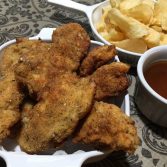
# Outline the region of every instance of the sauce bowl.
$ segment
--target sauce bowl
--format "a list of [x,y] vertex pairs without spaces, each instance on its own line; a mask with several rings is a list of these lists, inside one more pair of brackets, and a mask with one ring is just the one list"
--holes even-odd
[[147,82],[145,78],[143,73],[152,63],[160,61],[167,61],[167,45],[163,45],[165,46],[158,46],[151,49],[145,52],[140,59],[137,66],[138,80],[138,81],[135,94],[135,101],[137,105],[140,110],[148,119],[157,124],[161,126],[167,127],[167,99],[166,99],[155,92]]

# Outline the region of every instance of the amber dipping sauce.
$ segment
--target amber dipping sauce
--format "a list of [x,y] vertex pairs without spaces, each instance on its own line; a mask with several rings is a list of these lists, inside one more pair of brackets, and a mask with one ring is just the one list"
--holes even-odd
[[160,61],[156,62],[150,65],[144,72],[144,76],[147,82],[152,88],[155,91],[160,95],[165,98],[167,99],[167,61]]

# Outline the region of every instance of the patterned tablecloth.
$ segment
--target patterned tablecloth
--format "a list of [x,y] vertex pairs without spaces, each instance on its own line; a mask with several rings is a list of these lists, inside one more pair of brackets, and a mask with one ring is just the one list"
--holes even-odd
[[[88,20],[85,14],[78,11],[47,3],[46,0],[0,0],[0,46],[7,41],[16,37],[27,36],[32,36],[36,34],[44,27],[56,27],[64,23],[72,22],[76,22],[80,23],[85,28],[93,40],[94,39]],[[167,167],[167,129],[158,126],[152,123],[143,116],[137,108],[134,102],[134,96],[136,81],[136,70],[135,68],[131,70],[132,83],[129,89],[130,98],[131,118],[135,121],[141,141],[141,145],[136,151],[134,155],[129,156],[120,152],[114,153],[105,159],[99,162],[92,164],[82,165],[88,167],[99,167],[103,166],[108,167],[114,166],[112,167],[141,167],[139,166],[148,167]],[[103,0],[91,0],[91,3],[87,0],[75,0],[78,2],[83,3],[89,5],[99,2]],[[4,167],[3,163],[0,160],[0,167]]]

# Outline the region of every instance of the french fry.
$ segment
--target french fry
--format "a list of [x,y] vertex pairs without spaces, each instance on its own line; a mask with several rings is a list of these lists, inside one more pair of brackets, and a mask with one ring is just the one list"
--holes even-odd
[[145,41],[149,49],[150,48],[151,48],[159,45],[160,43],[161,34],[153,29],[151,28],[149,28],[149,34],[144,37],[144,41]]
[[113,40],[113,42],[117,47],[128,50],[129,51],[140,53],[144,53],[147,49],[147,46],[143,39],[126,39],[126,40],[114,42]]
[[122,32],[130,39],[137,38],[141,38],[146,35],[148,34],[148,30],[147,26],[146,26],[138,21],[130,17],[123,15],[118,9],[114,8],[113,7],[109,13],[108,13],[109,15],[111,24],[113,24],[119,27]]
[[131,51],[139,53],[143,53],[148,49],[156,46],[161,45],[167,44],[167,0],[158,0],[155,3],[154,0],[110,0],[110,7],[106,7],[103,12],[102,22],[99,26],[101,31],[100,34],[108,41],[112,44],[114,44],[118,47]]
[[142,23],[147,24],[151,23],[150,22],[150,20],[153,16],[153,10],[149,5],[145,4],[140,4],[136,6],[135,7],[130,9],[125,12],[125,14],[129,16],[134,18]]
[[130,9],[133,8],[141,3],[141,0],[125,0],[121,1],[121,2],[119,6],[120,11],[122,11],[122,12]]

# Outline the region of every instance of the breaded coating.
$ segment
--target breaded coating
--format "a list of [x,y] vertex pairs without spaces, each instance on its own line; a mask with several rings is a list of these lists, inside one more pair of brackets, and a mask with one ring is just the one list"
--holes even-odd
[[32,112],[32,110],[36,103],[36,100],[35,102],[32,98],[31,100],[28,96],[28,98],[25,98],[23,104],[22,102],[21,111],[21,118],[23,122],[27,120],[28,118],[28,116],[29,118]]
[[4,50],[2,53],[2,57],[0,63],[0,72],[1,76],[0,83],[0,97],[1,95],[0,102],[0,119],[3,119],[3,121],[0,121],[0,132],[4,135],[0,135],[0,141],[1,141],[7,137],[10,133],[12,126],[19,120],[20,116],[20,114],[19,107],[22,102],[24,95],[22,91],[21,90],[20,85],[17,81],[15,77],[14,71],[15,67],[19,60],[19,57],[22,55],[29,54],[27,53],[31,50],[37,50],[41,42],[40,40],[29,40],[26,38],[19,38],[21,39],[17,39],[15,44],[13,44],[6,48]]
[[[13,135],[17,140],[22,150],[28,153],[40,153],[50,148],[59,147],[75,131],[78,124],[85,120],[85,117],[88,116],[80,131],[75,139],[76,143],[80,141],[86,143],[109,147],[112,150],[122,150],[130,152],[134,150],[138,142],[136,131],[133,121],[122,113],[119,108],[114,105],[94,101],[100,100],[106,97],[117,96],[127,89],[129,85],[127,74],[130,67],[127,64],[116,62],[106,65],[104,65],[112,60],[116,53],[114,46],[102,46],[94,49],[87,55],[90,44],[90,38],[84,29],[78,23],[68,23],[57,28],[53,33],[52,38],[52,42],[46,42],[39,40],[29,40],[26,38],[17,39],[15,44],[11,45],[3,51],[3,57],[0,62],[0,70],[1,74],[0,85],[0,143],[12,132],[18,135]],[[30,98],[33,101],[26,101]]]
[[22,55],[19,62],[16,67],[15,72],[17,79],[22,83],[28,87],[30,93],[33,94],[34,92],[37,93],[49,82],[50,78],[54,77],[58,73],[63,73],[69,71],[74,72],[78,69],[81,60],[85,55],[86,54],[90,44],[90,40],[88,35],[84,29],[78,24],[74,23],[69,23],[57,28],[53,33],[53,43],[49,45],[49,43],[47,46],[45,42],[41,42],[36,50],[31,50],[26,54]]
[[35,92],[37,92],[44,87],[47,82],[48,78],[48,69],[50,69],[49,55],[49,51],[52,45],[51,43],[41,42],[43,41],[41,41],[36,48],[31,50],[29,47],[30,51],[20,56],[19,60],[15,68],[15,75],[17,80],[24,85],[26,85],[28,88],[30,94],[32,94]]
[[8,109],[4,110],[4,109],[0,111],[0,143],[8,136],[9,136],[11,132],[11,128],[20,118],[20,113],[17,111]]
[[14,74],[12,73],[7,73],[7,74],[2,77],[4,78],[1,78],[0,83],[0,112],[0,114],[2,110],[18,110],[19,108],[20,100],[21,100],[23,95],[22,94],[20,91],[20,88],[16,80],[15,79]]
[[92,104],[94,94],[95,90],[95,85],[88,80],[90,79],[84,78],[78,78],[75,74],[68,73],[58,76],[49,83],[41,93],[39,101],[33,108],[29,117],[27,115],[26,119],[23,119],[23,126],[19,135],[18,140],[19,144],[23,150],[29,153],[36,153],[45,150],[53,145],[57,146],[63,142],[74,130],[80,119],[81,119],[90,111]]
[[129,85],[129,81],[127,77],[127,72],[129,71],[130,67],[130,66],[124,63],[118,62],[113,62],[113,63],[106,65],[103,66],[97,69],[91,76],[92,80],[95,82],[96,86],[96,90],[95,99],[100,100],[101,100],[107,97],[116,96],[120,95],[123,92],[127,89]]
[[96,69],[112,60],[116,54],[116,50],[114,45],[103,45],[105,46],[100,46],[93,49],[92,49],[83,61],[80,67],[80,75],[82,76],[86,76],[92,74]]
[[75,143],[82,142],[82,143],[94,145],[95,147],[100,148],[106,149],[106,148],[111,151],[120,151],[118,150],[126,151],[130,153],[133,153],[139,144],[139,139],[137,135],[137,131],[135,127],[134,122],[131,118],[127,116],[122,112],[120,108],[113,104],[109,104],[102,102],[95,102],[95,103],[91,112],[87,119],[83,124],[83,125],[78,133],[75,137],[74,140]]
[[5,138],[9,136],[11,131],[12,126],[20,119],[20,116],[19,107],[21,103],[24,96],[20,89],[20,85],[18,83],[15,78],[14,71],[15,66],[18,61],[20,55],[25,53],[29,51],[29,47],[34,47],[35,43],[31,41],[27,43],[27,39],[21,39],[16,41],[16,43],[11,45],[3,50],[2,55],[2,57],[0,63],[0,73],[1,77],[0,82],[0,120],[0,142],[2,142]]
[[77,67],[73,70],[77,70],[80,64],[80,62],[86,55],[88,51],[88,49],[90,45],[90,38],[89,36],[82,26],[76,23],[67,23],[69,24],[65,24],[57,28],[53,33],[52,38],[54,44],[55,42],[55,47],[59,48],[59,51],[64,55],[62,56],[67,57],[71,59],[76,66]]
[[11,71],[12,69],[12,72],[16,64],[17,63],[20,56],[25,54],[29,52],[31,50],[36,50],[42,41],[38,40],[30,40],[27,38],[18,38],[20,39],[16,39],[16,43],[12,44],[6,48],[4,50],[2,53],[3,55],[0,61],[0,72],[1,74],[7,71]]

